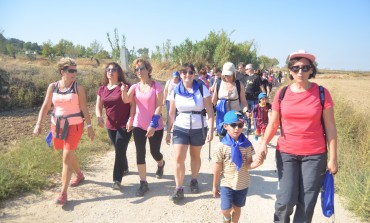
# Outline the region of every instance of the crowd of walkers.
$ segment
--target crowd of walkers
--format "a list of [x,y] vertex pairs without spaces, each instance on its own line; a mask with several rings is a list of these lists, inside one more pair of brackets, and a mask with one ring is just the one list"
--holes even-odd
[[[122,190],[124,177],[129,172],[126,150],[133,134],[136,151],[136,161],[139,178],[136,196],[145,196],[149,189],[146,161],[146,142],[149,141],[150,154],[157,163],[155,175],[159,180],[163,177],[166,161],[172,160],[175,164],[174,176],[175,189],[168,199],[177,204],[184,199],[185,162],[188,150],[190,155],[191,180],[188,184],[191,193],[198,193],[202,190],[198,181],[201,165],[201,150],[204,144],[213,140],[215,130],[219,141],[213,156],[215,162],[212,192],[214,197],[221,197],[222,222],[238,222],[242,208],[245,204],[250,182],[249,170],[262,165],[268,152],[267,145],[280,127],[280,135],[276,148],[276,160],[279,184],[275,207],[274,222],[289,222],[294,206],[296,210],[293,222],[311,222],[313,212],[326,168],[334,175],[338,170],[337,157],[337,137],[332,99],[328,90],[310,81],[315,75],[317,71],[314,55],[302,50],[290,54],[288,67],[289,77],[293,81],[287,87],[277,90],[272,104],[268,103],[271,96],[272,88],[281,85],[283,76],[281,70],[254,69],[254,64],[238,63],[237,67],[231,62],[226,62],[222,68],[205,66],[198,69],[191,63],[185,63],[172,73],[172,78],[167,81],[164,87],[152,78],[152,67],[149,60],[139,58],[134,61],[133,68],[139,81],[131,86],[125,78],[125,74],[120,65],[114,62],[109,63],[103,68],[101,86],[97,91],[96,106],[97,125],[105,129],[115,149],[112,179],[112,190]],[[69,186],[78,186],[84,181],[85,177],[79,166],[75,153],[86,123],[87,133],[92,141],[95,136],[91,120],[87,107],[86,97],[84,88],[76,82],[77,64],[72,58],[63,58],[58,62],[59,80],[50,84],[33,133],[40,134],[41,124],[52,107],[51,126],[51,136],[55,150],[63,150],[62,189],[56,200],[57,204],[64,205],[67,201],[67,191]],[[164,157],[161,151],[161,144],[164,134],[166,143],[173,145],[174,157]],[[260,146],[256,151],[249,139],[252,134],[257,141],[261,135]],[[162,116],[162,106],[166,108],[166,120]],[[71,180],[73,173],[75,178]]]

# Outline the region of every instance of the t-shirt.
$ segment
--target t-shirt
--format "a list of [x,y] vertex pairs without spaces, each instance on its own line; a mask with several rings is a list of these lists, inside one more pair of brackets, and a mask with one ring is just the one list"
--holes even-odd
[[[203,98],[210,97],[210,93],[208,90],[204,85],[203,87],[203,97],[202,96],[199,90],[194,94],[195,98],[196,98],[197,104],[195,102],[193,98],[187,98],[178,94],[172,94],[170,99],[171,101],[175,100],[175,104],[178,111],[174,125],[182,128],[189,129],[190,129],[190,122],[192,126],[192,129],[198,129],[202,128],[202,114],[194,114],[184,113],[182,112],[195,111],[201,111],[205,108]],[[203,126],[205,127],[207,126],[207,122],[205,117],[203,117]],[[189,93],[193,93],[193,90],[190,90]]]
[[170,100],[170,95],[173,94],[173,89],[177,86],[179,82],[178,83],[174,83],[173,79],[171,79],[166,82],[167,89],[167,93],[166,100]]
[[217,144],[216,150],[213,156],[213,160],[217,163],[222,163],[222,168],[221,183],[220,185],[224,187],[228,187],[234,190],[241,190],[249,187],[250,183],[250,177],[248,169],[246,163],[247,157],[252,157],[255,153],[253,146],[247,147],[248,148],[239,147],[242,154],[243,160],[243,164],[241,168],[237,172],[235,163],[231,159],[231,147],[220,142],[221,143]]
[[[281,89],[276,93],[272,107],[272,110],[279,112],[281,106],[281,116],[283,135],[279,137],[277,147],[280,151],[297,155],[312,155],[324,153],[326,150],[325,145],[325,141],[323,133],[323,127],[321,123],[322,107],[320,103],[319,89],[317,83],[311,83],[311,86],[306,92],[293,93],[291,90],[289,85],[280,106],[279,101],[279,97]],[[333,100],[328,90],[324,89],[325,98],[324,109],[327,109],[333,107]]]
[[268,124],[268,111],[271,110],[272,105],[270,103],[266,103],[265,107],[262,107],[258,104],[255,105],[253,109],[254,117],[255,119],[256,117],[256,123],[257,127],[262,128],[266,128]]
[[[140,91],[138,84],[135,84],[130,87],[130,89],[133,88],[135,93],[134,98],[136,105],[136,111],[134,119],[133,124],[134,127],[138,127],[146,131],[148,128],[151,121],[156,108],[156,103],[157,99],[156,96],[158,93],[163,91],[163,89],[160,83],[158,82],[152,81],[151,87],[149,91],[144,93]],[[159,130],[163,129],[163,122],[162,115],[158,121],[159,125],[155,130]]]
[[112,130],[117,130],[121,128],[125,128],[127,122],[129,118],[130,112],[130,104],[128,103],[124,103],[121,97],[121,84],[122,86],[121,82],[119,85],[114,88],[110,90],[108,88],[106,85],[102,86],[98,89],[98,94],[105,109],[107,118],[106,121],[106,128]]
[[257,75],[255,74],[251,76],[247,75],[245,77],[245,89],[246,99],[249,100],[258,100],[258,95],[260,92],[260,86],[262,85],[261,80],[261,78]]

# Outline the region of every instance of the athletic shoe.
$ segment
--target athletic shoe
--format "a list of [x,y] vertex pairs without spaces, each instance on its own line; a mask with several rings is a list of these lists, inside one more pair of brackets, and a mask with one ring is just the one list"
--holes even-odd
[[194,180],[195,179],[191,180],[190,187],[192,193],[199,193],[199,189],[198,182],[196,179]]
[[230,223],[231,221],[231,217],[230,219],[226,219],[223,215],[223,223]]
[[157,165],[156,178],[161,179],[163,176],[163,170],[165,165],[165,161],[163,159],[163,163],[162,167],[158,166]]
[[169,199],[175,203],[176,203],[182,200],[183,198],[184,200],[184,193],[183,189],[175,189],[174,193],[171,195],[170,195]]
[[138,190],[136,192],[136,196],[144,196],[144,195],[149,189],[147,181],[140,181],[140,186]]
[[115,190],[120,190],[121,188],[121,183],[118,181],[114,181],[113,186],[112,184],[112,189]]
[[85,178],[83,173],[82,172],[76,175],[78,176],[73,180],[72,181],[70,185],[71,187],[75,187],[81,184],[82,182],[82,180],[83,182]]
[[63,193],[61,192],[58,196],[55,203],[60,205],[64,205],[67,201],[67,193]]

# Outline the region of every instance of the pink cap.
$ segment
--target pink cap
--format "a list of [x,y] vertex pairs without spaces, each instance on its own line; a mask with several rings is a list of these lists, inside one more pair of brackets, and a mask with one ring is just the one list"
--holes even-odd
[[299,50],[290,54],[290,59],[288,60],[291,60],[298,57],[301,57],[309,59],[313,64],[315,61],[315,57],[314,55],[309,53],[304,50]]

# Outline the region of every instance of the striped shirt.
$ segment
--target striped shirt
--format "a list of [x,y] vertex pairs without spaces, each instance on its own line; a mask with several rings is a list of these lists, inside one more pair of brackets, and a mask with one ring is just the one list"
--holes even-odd
[[241,147],[239,148],[242,154],[243,158],[243,166],[237,172],[235,163],[231,159],[231,147],[220,142],[217,146],[217,148],[214,154],[213,160],[217,163],[222,163],[221,186],[230,188],[234,190],[241,190],[249,187],[250,183],[250,177],[248,169],[246,163],[247,157],[252,157],[255,153],[253,146],[245,148]]

